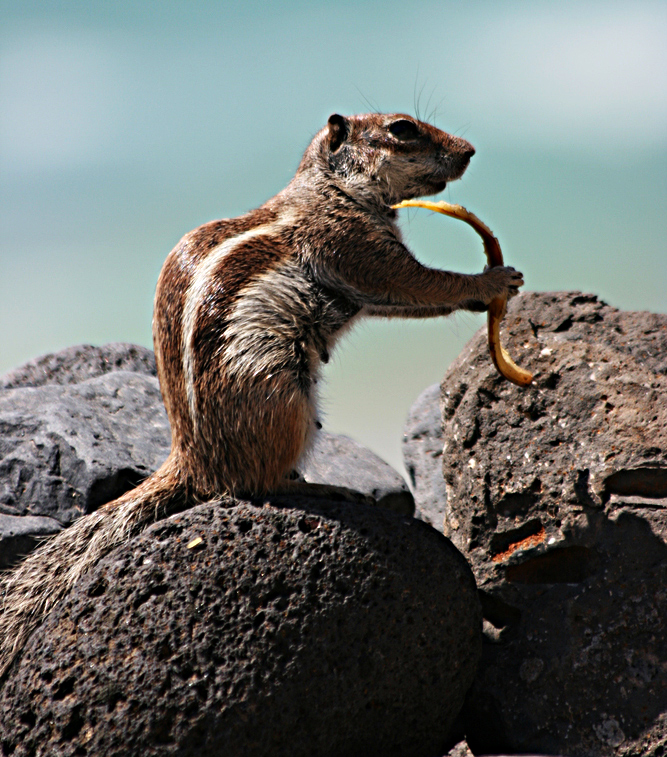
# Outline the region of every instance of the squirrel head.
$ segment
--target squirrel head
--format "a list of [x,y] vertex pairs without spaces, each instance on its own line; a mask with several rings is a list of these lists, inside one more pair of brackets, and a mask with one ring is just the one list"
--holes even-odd
[[475,151],[470,143],[405,114],[382,114],[376,113],[346,116],[335,113],[331,115],[325,128],[318,133],[304,155],[300,170],[306,170],[314,164],[325,172],[332,181],[348,195],[389,205],[408,199],[434,194],[443,190],[448,182],[457,179],[462,175]]

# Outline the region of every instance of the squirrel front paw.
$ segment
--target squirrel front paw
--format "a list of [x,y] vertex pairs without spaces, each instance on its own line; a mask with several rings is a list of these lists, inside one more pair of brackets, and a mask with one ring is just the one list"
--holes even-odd
[[497,297],[501,297],[509,299],[517,295],[519,289],[524,283],[523,274],[510,266],[496,266],[491,268],[487,266],[484,271],[480,276],[482,281],[483,296],[479,298],[488,305],[491,301]]

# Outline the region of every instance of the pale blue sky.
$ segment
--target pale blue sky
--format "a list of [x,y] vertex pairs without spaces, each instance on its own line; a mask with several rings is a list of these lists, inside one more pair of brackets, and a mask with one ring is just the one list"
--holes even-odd
[[[349,113],[375,109],[432,115],[436,125],[472,140],[478,151],[464,179],[448,188],[443,198],[468,205],[499,235],[507,261],[524,271],[528,288],[591,290],[618,307],[667,312],[667,5],[663,2],[346,2],[73,2],[0,2],[0,373],[39,354],[82,342],[130,341],[149,345],[153,290],[162,261],[183,233],[211,218],[236,215],[263,202],[288,182],[308,141],[333,111]],[[482,319],[465,315],[423,323],[367,323],[349,337],[328,370],[323,402],[330,429],[351,434],[398,466],[403,419],[418,391],[438,379]],[[484,263],[478,240],[463,226],[423,212],[405,214],[405,238],[423,262],[455,270],[478,271]]]

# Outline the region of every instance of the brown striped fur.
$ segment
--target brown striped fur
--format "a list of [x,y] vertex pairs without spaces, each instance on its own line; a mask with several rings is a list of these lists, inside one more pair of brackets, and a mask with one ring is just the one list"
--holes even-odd
[[498,267],[473,276],[431,269],[420,264],[402,242],[391,205],[405,199],[437,193],[463,173],[474,151],[468,143],[404,114],[367,114],[348,117],[333,115],[311,142],[290,185],[261,207],[238,218],[211,222],[187,234],[167,257],[157,284],[153,327],[158,376],[172,431],[172,449],[167,462],[138,488],[80,520],[33,552],[4,582],[0,634],[0,676],[7,669],[43,616],[97,560],[131,535],[169,513],[206,498],[302,489],[305,484],[290,481],[288,476],[308,448],[318,423],[315,391],[319,367],[328,357],[342,331],[358,316],[431,317],[462,309],[483,309],[495,297],[515,294],[523,279],[514,269]]

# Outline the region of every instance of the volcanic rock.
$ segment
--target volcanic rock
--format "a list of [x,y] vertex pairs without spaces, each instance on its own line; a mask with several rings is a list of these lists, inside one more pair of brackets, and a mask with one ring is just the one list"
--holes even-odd
[[666,750],[667,668],[667,315],[619,312],[591,295],[576,293],[525,294],[513,300],[501,334],[511,356],[536,376],[533,385],[523,390],[503,380],[490,363],[483,332],[476,336],[449,370],[442,384],[444,450],[442,458],[447,495],[443,529],[470,560],[482,594],[486,639],[482,665],[467,704],[467,742],[476,754],[516,751],[591,757],[661,754]]
[[276,500],[227,508],[210,502],[162,521],[105,557],[48,616],[12,667],[0,694],[0,755],[18,757],[35,754],[135,756],[148,754],[319,757],[444,754],[449,729],[473,676],[480,651],[481,613],[470,568],[450,542],[428,525],[374,506],[303,499],[299,503]]
[[142,346],[124,343],[112,343],[99,347],[88,345],[79,345],[65,349],[56,353],[50,353],[30,361],[0,377],[0,389],[10,389],[22,387],[35,387],[56,384],[74,384],[115,371],[131,371],[153,376],[157,375],[154,355],[152,351]]
[[[169,453],[171,441],[169,426],[158,385],[153,352],[142,347],[128,344],[112,344],[97,348],[84,344],[36,359],[0,377],[0,516],[10,516],[12,522],[0,520],[1,568],[9,567],[34,547],[37,539],[70,524],[72,520],[122,495],[159,467]],[[356,489],[377,500],[379,505],[411,516],[415,503],[407,486],[398,473],[368,449],[345,437],[322,432],[300,470],[305,480]],[[21,525],[15,518],[28,517]]]
[[10,389],[0,392],[0,426],[4,430],[0,440],[0,513],[14,516],[33,515],[53,518],[63,525],[119,496],[155,470],[169,454],[170,433],[156,378],[135,372],[115,371],[75,384],[48,384],[35,387]]
[[441,413],[439,404],[440,386],[436,384],[425,389],[412,406],[405,426],[403,438],[403,454],[405,465],[413,488],[416,508],[414,515],[442,532],[447,499],[446,488],[442,471],[442,458],[443,442]]
[[413,516],[415,509],[415,500],[404,480],[393,468],[370,450],[347,436],[324,432],[320,432],[310,454],[298,468],[307,482],[325,484],[343,487],[361,492],[375,499],[378,505],[402,514]]
[[10,567],[31,551],[38,543],[40,538],[54,534],[63,529],[60,523],[53,518],[36,516],[24,516],[20,517],[0,514],[0,571]]

